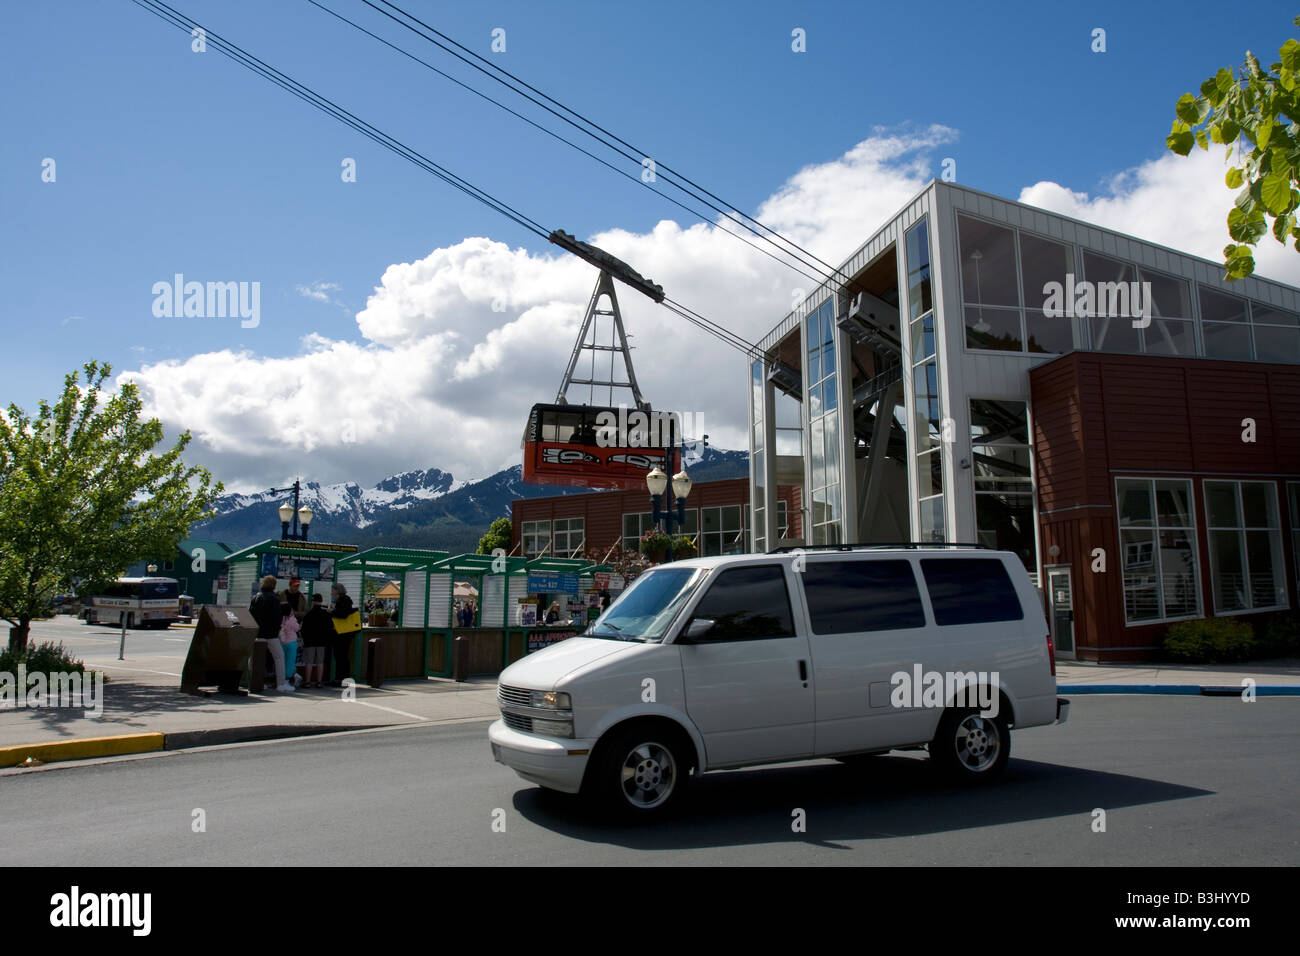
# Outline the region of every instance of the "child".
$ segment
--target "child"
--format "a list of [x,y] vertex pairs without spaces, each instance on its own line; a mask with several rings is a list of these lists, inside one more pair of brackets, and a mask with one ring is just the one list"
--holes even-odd
[[281,605],[282,620],[280,630],[280,639],[283,645],[285,661],[285,671],[287,679],[293,686],[297,686],[299,680],[296,670],[298,647],[298,637],[301,626],[290,604],[285,603]]

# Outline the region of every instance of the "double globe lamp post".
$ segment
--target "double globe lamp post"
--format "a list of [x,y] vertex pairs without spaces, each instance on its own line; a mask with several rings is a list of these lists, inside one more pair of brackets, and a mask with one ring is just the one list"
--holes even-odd
[[667,551],[667,560],[671,562],[674,558],[671,542],[674,521],[683,528],[685,523],[685,502],[693,484],[691,479],[684,469],[671,479],[671,494],[666,508],[661,510],[661,499],[669,485],[668,475],[657,466],[646,476],[646,484],[652,499],[653,509],[653,522],[657,525],[663,521],[670,542]]
[[[292,490],[294,494],[293,504],[285,503],[278,508],[278,515],[282,525],[282,531],[281,540],[294,540],[307,541],[309,526],[315,514],[310,507],[306,505],[299,507],[300,482],[296,481],[290,488],[272,489],[272,493],[278,493]],[[290,532],[290,522],[293,522],[293,533]],[[302,532],[297,531],[300,523]]]

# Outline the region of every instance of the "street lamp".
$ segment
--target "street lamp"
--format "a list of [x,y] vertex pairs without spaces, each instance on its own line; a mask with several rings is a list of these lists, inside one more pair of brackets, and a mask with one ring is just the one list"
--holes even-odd
[[[684,469],[671,479],[671,492],[666,508],[661,510],[661,498],[669,487],[669,480],[667,474],[657,466],[646,476],[646,484],[651,496],[653,511],[652,520],[657,525],[662,521],[670,541],[667,551],[667,560],[671,562],[674,558],[671,542],[674,520],[683,527],[685,523],[685,502],[692,486],[692,481]],[[674,514],[674,497],[676,506]]]
[[[285,488],[271,489],[272,494],[292,491],[294,496],[292,506],[287,502],[279,507],[278,514],[282,527],[281,540],[297,540],[306,541],[308,537],[309,526],[314,516],[312,509],[306,505],[299,507],[300,481],[296,480],[293,485]],[[294,523],[293,532],[290,532],[290,522]],[[297,530],[301,524],[301,533]]]

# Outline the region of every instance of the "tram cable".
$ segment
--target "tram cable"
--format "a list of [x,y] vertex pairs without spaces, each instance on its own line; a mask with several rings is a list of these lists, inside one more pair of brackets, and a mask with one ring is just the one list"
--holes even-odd
[[[188,34],[201,29],[206,40],[219,52],[319,110],[361,133],[371,140],[433,175],[525,229],[550,242],[556,233],[408,146],[295,80],[176,10],[161,0],[131,0],[137,5]],[[741,337],[680,304],[662,298],[670,310],[695,326],[748,355],[754,354],[756,347]]]
[[[411,14],[388,0],[378,0],[405,19],[388,12],[370,0],[360,0],[366,5],[550,113],[569,125],[637,164],[652,154],[639,149],[591,120]],[[821,273],[821,281],[849,281],[842,271],[748,214],[741,212],[734,206],[670,167],[656,162],[656,172],[675,188],[691,196],[805,266]],[[533,93],[571,115],[567,116],[535,97]],[[776,243],[776,238],[790,248],[786,249]],[[432,37],[421,30],[432,32]]]
[[[705,214],[674,197],[656,189],[639,177],[619,167],[578,144],[448,73],[429,62],[413,54],[327,6],[319,0],[304,0],[306,2],[418,64],[428,69],[466,91],[488,102],[546,135],[566,145],[619,175],[672,203],[703,223],[717,226],[716,222]],[[783,266],[814,282],[827,282],[828,276],[812,273],[745,238],[740,233],[719,227],[719,231],[732,237]]]

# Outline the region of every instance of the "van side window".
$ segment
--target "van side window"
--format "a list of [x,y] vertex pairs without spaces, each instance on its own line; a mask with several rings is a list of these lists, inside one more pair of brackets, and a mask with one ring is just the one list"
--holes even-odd
[[813,633],[823,635],[923,627],[927,623],[911,562],[904,560],[857,560],[853,561],[809,561],[800,575],[807,601]]
[[707,635],[694,639],[698,642],[722,642],[789,637],[794,637],[792,615],[783,571],[780,564],[731,568],[722,572],[694,610],[692,619],[713,619],[716,623]]
[[1024,616],[1018,596],[1002,562],[995,558],[944,558],[920,560],[937,623],[941,626],[1020,620]]

